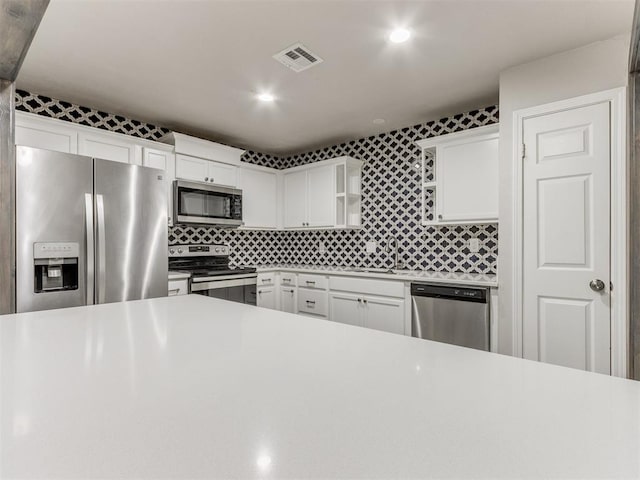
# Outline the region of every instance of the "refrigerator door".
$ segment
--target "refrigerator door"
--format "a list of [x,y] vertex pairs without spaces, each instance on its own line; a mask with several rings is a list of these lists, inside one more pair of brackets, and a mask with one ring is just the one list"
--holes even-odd
[[96,304],[168,296],[167,219],[166,189],[163,171],[155,169],[99,159],[94,159],[94,172],[96,260]]
[[93,303],[93,241],[93,226],[92,195],[93,189],[93,160],[88,157],[18,146],[16,150],[16,304],[17,312],[23,312],[77,306]]

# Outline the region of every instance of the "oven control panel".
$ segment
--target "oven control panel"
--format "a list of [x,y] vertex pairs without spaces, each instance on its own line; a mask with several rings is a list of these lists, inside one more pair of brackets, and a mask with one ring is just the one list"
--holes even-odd
[[174,245],[169,247],[168,253],[170,257],[191,257],[196,256],[200,257],[205,256],[229,256],[229,246],[225,245]]

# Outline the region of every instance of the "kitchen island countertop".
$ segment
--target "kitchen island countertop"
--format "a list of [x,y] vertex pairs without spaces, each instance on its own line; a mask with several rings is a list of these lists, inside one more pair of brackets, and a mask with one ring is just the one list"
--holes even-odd
[[2,405],[0,411],[0,478],[439,478],[640,478],[640,383],[600,375],[194,295],[12,315],[0,317],[0,348]]

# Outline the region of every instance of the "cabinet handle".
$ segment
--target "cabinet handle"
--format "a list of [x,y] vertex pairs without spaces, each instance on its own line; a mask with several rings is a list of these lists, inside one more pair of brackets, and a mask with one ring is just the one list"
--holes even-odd
[[260,289],[258,292],[259,296],[260,295],[263,293]]
[[306,281],[306,284],[309,285],[314,285],[317,283],[314,281]]
[[180,290],[179,288],[175,289],[170,289],[168,292],[169,295],[178,294]]
[[205,182],[209,181],[209,178],[207,177],[206,176],[204,180]]
[[306,300],[306,304],[309,305],[315,305],[316,302],[314,301]]
[[363,299],[363,303],[365,303],[366,305],[367,301],[366,299],[365,299]]
[[443,217],[442,214],[439,214],[438,217],[439,220],[442,220]]
[[285,278],[282,279],[283,282],[287,282],[287,283],[291,282],[291,279]]
[[362,301],[361,297],[360,299],[359,297],[357,300],[358,303],[361,303]]
[[261,281],[264,283],[266,283],[270,281],[270,279],[262,279]]
[[210,182],[213,183],[214,182],[214,178],[212,178],[214,177],[210,178]]

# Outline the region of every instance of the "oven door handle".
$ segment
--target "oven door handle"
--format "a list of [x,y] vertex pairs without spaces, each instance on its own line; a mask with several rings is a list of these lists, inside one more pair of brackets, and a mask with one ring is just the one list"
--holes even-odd
[[231,287],[251,285],[256,285],[256,281],[254,276],[254,278],[243,278],[231,280],[226,280],[203,282],[192,282],[191,287],[191,292],[197,292]]

